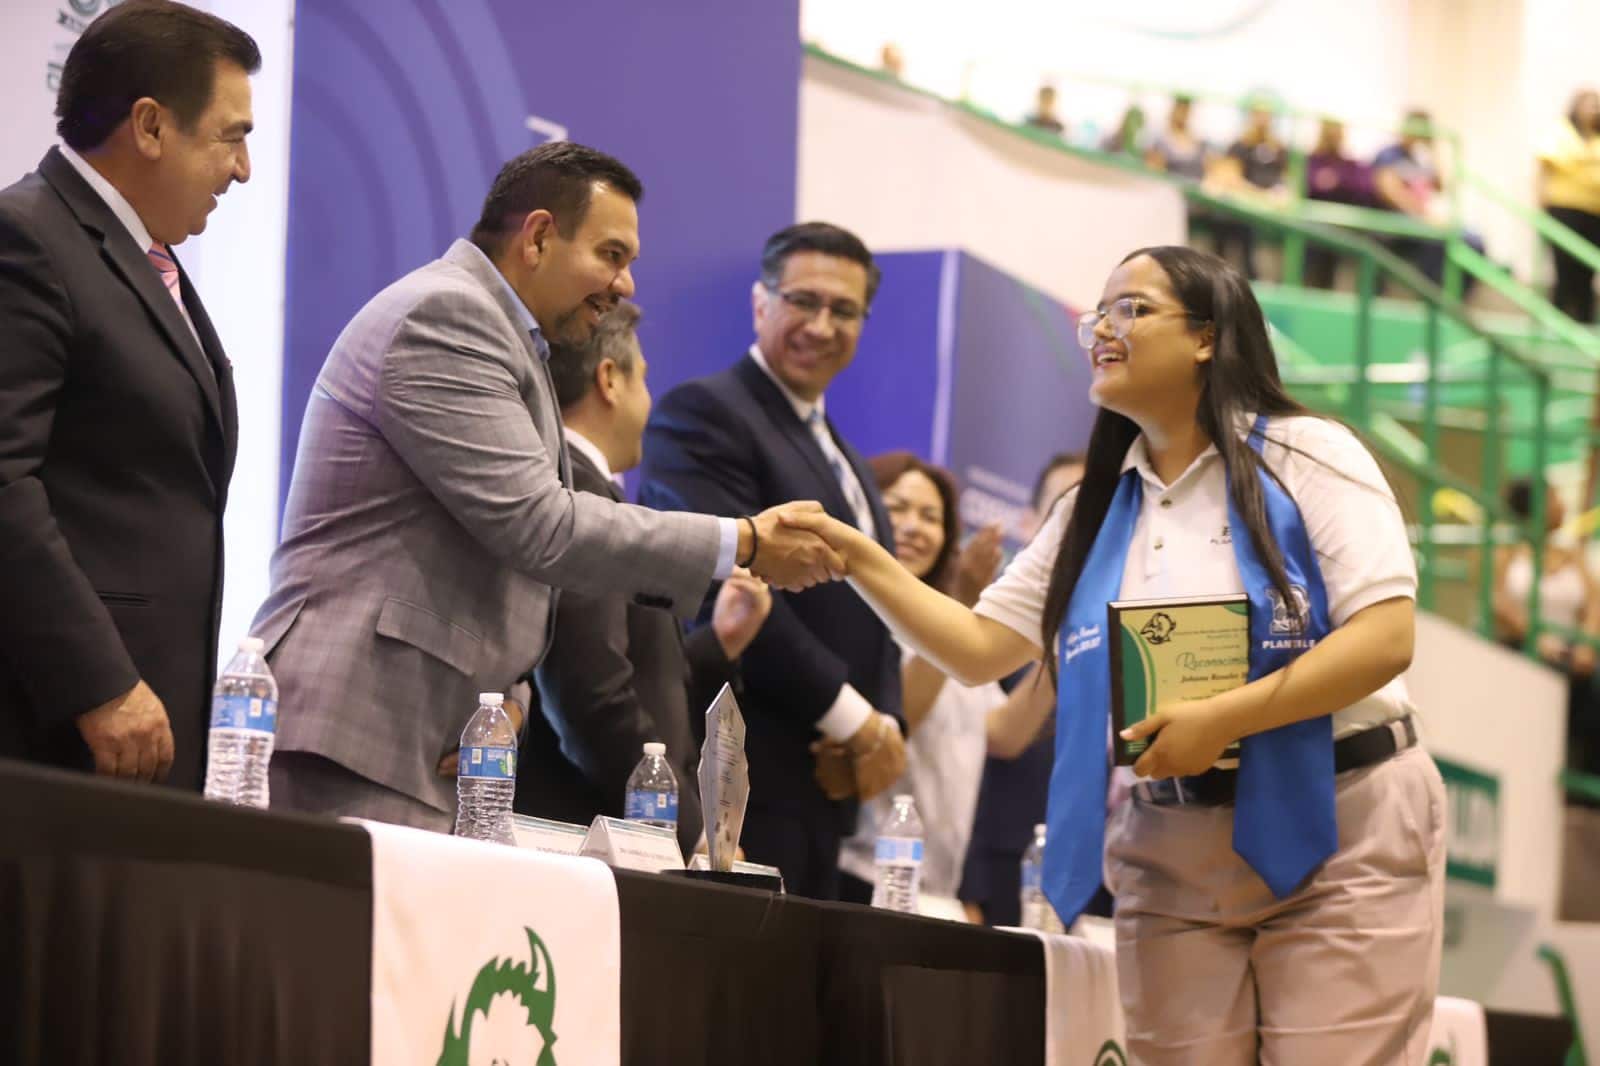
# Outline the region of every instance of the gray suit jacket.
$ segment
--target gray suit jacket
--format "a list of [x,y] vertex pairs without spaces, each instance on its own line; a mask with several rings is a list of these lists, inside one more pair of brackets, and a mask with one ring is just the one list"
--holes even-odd
[[268,597],[254,621],[281,689],[277,747],[320,754],[369,779],[447,812],[455,810],[455,782],[435,775],[437,761],[456,744],[481,691],[504,691],[536,665],[546,648],[557,587],[621,596],[691,617],[700,604],[715,570],[721,533],[714,517],[654,512],[571,490],[560,477],[568,463],[551,381],[514,299],[493,266],[471,244],[458,240],[443,257],[390,284],[361,310],[336,340],[308,402]]

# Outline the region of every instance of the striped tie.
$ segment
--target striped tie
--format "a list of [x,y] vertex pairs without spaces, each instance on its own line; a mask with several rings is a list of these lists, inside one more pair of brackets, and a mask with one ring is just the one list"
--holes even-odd
[[857,526],[870,537],[877,537],[870,505],[859,481],[832,437],[821,410],[813,409],[807,420],[808,427],[828,462],[855,517]]
[[178,266],[172,257],[168,248],[160,243],[154,243],[147,252],[147,257],[160,276],[160,278],[182,313],[184,309],[182,299]]

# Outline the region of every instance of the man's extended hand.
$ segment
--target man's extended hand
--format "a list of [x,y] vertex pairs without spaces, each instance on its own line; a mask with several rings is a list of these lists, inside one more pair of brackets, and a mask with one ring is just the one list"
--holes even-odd
[[[790,591],[797,591],[828,581],[841,579],[848,572],[843,557],[821,538],[810,532],[787,525],[780,519],[786,514],[822,513],[821,505],[813,501],[803,501],[773,507],[752,517],[756,533],[754,557],[749,564],[749,571],[769,584]],[[741,529],[741,559],[749,547],[743,540],[750,530]]]
[[902,776],[906,763],[905,742],[898,723],[888,715],[876,711],[845,744],[850,754],[858,795],[863,799],[869,799],[888,788]]
[[[452,778],[458,776],[459,746],[453,748],[440,759],[437,768],[438,776]],[[503,701],[502,707],[510,718],[514,732],[520,737],[525,711],[515,700],[508,698]]]
[[850,798],[856,794],[856,783],[853,763],[848,747],[842,743],[823,739],[813,743],[810,748],[815,760],[814,777],[819,787],[828,799],[838,801]]
[[770,588],[745,570],[736,568],[720,588],[714,603],[711,625],[714,633],[726,657],[730,662],[739,658],[759,632],[771,610],[772,596]]
[[167,713],[161,701],[142,679],[128,692],[77,716],[76,725],[93,755],[97,774],[146,780],[164,780],[174,760],[174,742]]

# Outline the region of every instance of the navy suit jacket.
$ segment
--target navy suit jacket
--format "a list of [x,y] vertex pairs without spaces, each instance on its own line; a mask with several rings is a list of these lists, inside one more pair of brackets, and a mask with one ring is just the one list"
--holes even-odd
[[[742,658],[752,806],[811,813],[835,835],[854,831],[857,803],[829,801],[814,782],[810,744],[819,737],[815,727],[848,681],[878,710],[901,719],[900,654],[888,630],[849,586],[839,581],[796,593],[776,593],[770,618]],[[853,525],[857,522],[824,454],[780,390],[747,354],[728,370],[678,386],[657,402],[646,430],[639,501],[651,507],[723,515],[747,515],[796,499],[819,501],[830,515]],[[828,423],[830,431],[866,492],[880,541],[892,550],[892,529],[873,476],[860,455]],[[709,616],[709,599],[700,621]]]

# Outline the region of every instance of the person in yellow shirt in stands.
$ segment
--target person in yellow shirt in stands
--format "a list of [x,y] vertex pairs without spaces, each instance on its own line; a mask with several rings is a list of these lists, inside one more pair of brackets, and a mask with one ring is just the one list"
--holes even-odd
[[[1600,245],[1600,92],[1585,88],[1575,94],[1568,112],[1539,153],[1539,195],[1542,206],[1555,218],[1592,244]],[[1581,323],[1595,322],[1594,269],[1562,249],[1554,245],[1555,283],[1551,299],[1558,309]]]

